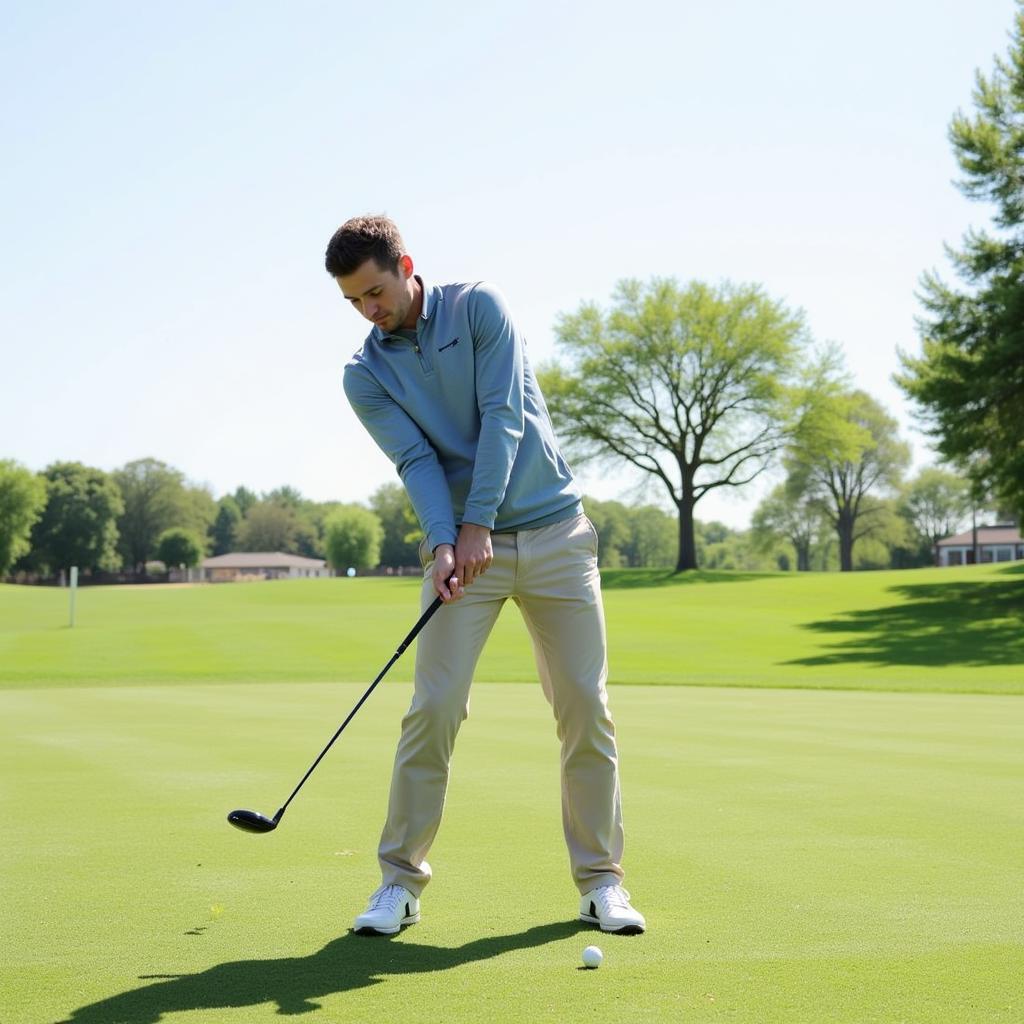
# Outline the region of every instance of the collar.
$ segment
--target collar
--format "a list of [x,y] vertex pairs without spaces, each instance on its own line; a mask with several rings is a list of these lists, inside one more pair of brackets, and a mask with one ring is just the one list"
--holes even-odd
[[423,297],[423,303],[420,316],[421,320],[428,320],[434,308],[435,303],[441,300],[441,291],[440,287],[431,287],[421,276],[415,275],[422,289]]
[[[423,300],[419,320],[424,322],[428,321],[435,308],[435,304],[442,301],[443,293],[440,286],[430,286],[421,275],[414,275],[422,290]],[[383,341],[400,335],[384,332],[380,327],[374,326],[371,331],[371,336],[378,341]]]

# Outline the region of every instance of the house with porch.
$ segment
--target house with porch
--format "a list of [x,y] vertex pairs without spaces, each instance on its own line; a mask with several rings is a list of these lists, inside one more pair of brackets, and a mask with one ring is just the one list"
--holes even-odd
[[941,540],[937,545],[937,564],[941,566],[961,565],[978,563],[1006,562],[1024,559],[1024,540],[1019,526],[1010,523],[991,526],[981,526],[977,528],[977,556],[975,549],[974,531],[970,530]]

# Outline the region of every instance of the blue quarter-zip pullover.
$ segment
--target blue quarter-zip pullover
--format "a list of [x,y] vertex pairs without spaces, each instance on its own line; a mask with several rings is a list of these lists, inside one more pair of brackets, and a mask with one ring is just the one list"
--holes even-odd
[[488,283],[461,283],[430,287],[420,277],[424,304],[415,330],[386,333],[376,326],[345,368],[343,380],[349,403],[377,444],[393,462],[407,490],[430,547],[455,542],[457,526],[465,521],[501,532],[537,528],[581,513],[581,492],[558,447],[545,404],[526,356],[524,340],[512,321],[502,295]]

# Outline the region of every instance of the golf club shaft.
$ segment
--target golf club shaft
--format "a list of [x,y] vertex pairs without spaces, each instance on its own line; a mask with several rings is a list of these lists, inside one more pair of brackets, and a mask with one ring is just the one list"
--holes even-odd
[[278,822],[293,799],[317,766],[382,679],[442,604],[442,599],[439,595],[421,616],[415,625],[399,646],[394,654],[356,704],[282,806],[274,816],[274,821]]

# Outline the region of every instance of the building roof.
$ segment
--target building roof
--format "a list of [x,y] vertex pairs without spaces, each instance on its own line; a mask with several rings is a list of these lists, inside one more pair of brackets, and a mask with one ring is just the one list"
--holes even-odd
[[[1020,527],[1010,524],[1001,524],[990,527],[977,527],[977,541],[979,545],[1004,544],[1020,544],[1022,540]],[[964,532],[944,539],[938,542],[938,546],[972,546],[974,542],[972,530]]]
[[207,558],[201,563],[203,568],[245,569],[322,568],[326,566],[326,561],[280,552],[236,552]]

